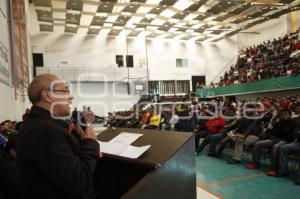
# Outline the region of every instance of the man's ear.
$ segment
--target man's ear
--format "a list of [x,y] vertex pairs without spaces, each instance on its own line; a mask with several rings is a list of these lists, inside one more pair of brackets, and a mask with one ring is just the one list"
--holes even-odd
[[43,90],[41,94],[42,98],[42,102],[43,101],[50,103],[53,101],[52,98],[53,97],[49,94],[51,93],[46,90],[44,90],[44,92]]

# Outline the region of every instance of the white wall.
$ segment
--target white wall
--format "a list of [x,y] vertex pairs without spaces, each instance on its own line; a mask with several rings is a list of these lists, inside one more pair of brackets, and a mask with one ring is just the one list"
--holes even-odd
[[[15,99],[14,90],[13,88],[6,86],[0,83],[0,110],[1,108],[0,117],[0,121],[6,120],[7,119],[20,121],[22,119],[22,115],[25,111],[25,109],[30,107],[30,106],[27,100],[23,101],[23,97],[19,96],[21,95],[19,93],[18,96],[17,100]],[[27,98],[26,95],[25,98]]]
[[114,82],[114,83],[110,82],[108,83],[71,83],[71,93],[74,98],[72,105],[75,107],[78,107],[78,110],[82,110],[82,105],[90,106],[92,110],[96,115],[101,116],[107,116],[108,112],[115,111],[122,111],[127,110],[133,107],[138,100],[140,95],[128,94],[127,89],[127,84],[123,82],[118,82],[120,83]]
[[[4,84],[0,82],[0,122],[6,119],[15,120],[21,120],[22,118],[22,114],[24,113],[25,109],[29,107],[29,104],[26,96],[21,96],[20,92],[18,92],[15,96],[15,91],[11,84],[7,85]],[[5,16],[3,16],[0,12],[1,30],[0,38],[2,43],[8,48],[8,52],[10,53],[11,49],[9,42],[9,27],[7,21],[8,21],[7,17],[9,17],[8,14],[7,5],[8,1],[1,0],[0,3],[1,9]],[[11,61],[11,57],[9,53],[9,62],[8,60],[9,66],[9,72],[11,76],[11,66],[10,68]],[[17,96],[17,99],[14,97]]]
[[219,79],[217,78],[216,80],[216,76],[220,77],[219,76],[220,71],[224,71],[224,69],[229,69],[232,64],[234,64],[237,57],[238,53],[236,42],[236,38],[235,36],[232,38],[230,38],[222,40],[216,43],[206,43],[205,63],[205,67],[206,81],[208,84],[212,81],[215,81]]
[[[62,60],[68,62],[67,66],[80,67],[84,66],[91,67],[115,67],[115,56],[119,54],[126,55],[126,49],[128,48],[128,55],[134,55],[134,67],[146,67],[146,65],[140,64],[140,60],[146,60],[145,38],[139,37],[135,39],[128,39],[128,47],[126,47],[126,38],[121,35],[115,38],[104,38],[105,36],[100,34],[96,36],[81,34],[71,35],[73,34],[47,33],[36,33],[31,35],[33,48],[35,52],[39,52],[44,54],[44,66],[56,66],[61,65]],[[204,75],[205,71],[204,60],[205,49],[200,44],[190,43],[186,43],[178,41],[162,40],[159,39],[155,40],[148,40],[147,42],[149,77],[150,80],[156,80],[163,79],[167,80],[178,79],[190,79],[190,75]],[[176,68],[176,58],[184,58],[188,59],[188,68]]]
[[[191,75],[205,75],[207,62],[206,57],[207,51],[205,45],[193,42],[186,42],[182,41],[157,39],[147,40],[147,48],[146,50],[145,35],[143,31],[137,38],[126,38],[126,34],[124,31],[117,37],[106,37],[105,30],[101,30],[99,35],[88,35],[84,33],[68,34],[63,34],[63,27],[55,28],[56,33],[39,32],[38,23],[36,23],[36,13],[32,7],[30,8],[31,26],[31,33],[33,52],[44,53],[44,66],[59,66],[64,61],[68,62],[67,66],[78,67],[86,66],[89,67],[116,67],[115,56],[119,54],[124,55],[134,55],[134,67],[146,67],[146,64],[140,64],[148,59],[149,77],[150,80],[171,80],[176,79],[187,80],[191,78]],[[188,59],[188,68],[176,68],[176,58],[183,58]]]

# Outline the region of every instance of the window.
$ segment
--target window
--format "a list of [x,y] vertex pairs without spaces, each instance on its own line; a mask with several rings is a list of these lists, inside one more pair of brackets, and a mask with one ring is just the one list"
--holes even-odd
[[159,82],[157,81],[149,81],[149,93],[151,94],[155,93],[159,93],[159,89],[158,91],[159,87]]
[[177,80],[179,81],[173,80],[163,80],[159,81],[149,81],[148,87],[149,85],[149,89],[148,89],[150,94],[162,94],[160,95],[169,94],[174,94],[179,93],[181,94],[190,92],[190,80]]
[[161,94],[171,94],[175,93],[175,82],[173,81],[162,81],[160,87]]
[[186,59],[176,59],[176,67],[179,68],[183,68],[188,67],[188,60]]
[[190,90],[190,84],[189,80],[183,80],[181,81],[176,81],[176,86],[177,88],[176,93],[188,93]]

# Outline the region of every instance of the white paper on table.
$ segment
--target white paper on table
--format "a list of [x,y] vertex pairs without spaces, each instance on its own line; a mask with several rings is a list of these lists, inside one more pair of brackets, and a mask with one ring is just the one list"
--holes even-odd
[[143,147],[137,147],[125,144],[116,143],[104,142],[98,141],[98,142],[100,146],[100,152],[106,153],[109,154],[118,155],[124,157],[133,158],[137,158],[143,154],[143,153],[149,149],[151,145],[141,146]]
[[102,142],[98,141],[100,145],[100,152],[116,155],[119,154],[128,148],[128,144],[118,143]]
[[106,151],[107,149],[107,147],[108,143],[106,142],[102,142],[98,140],[97,141],[99,144],[100,148],[100,152]]
[[124,151],[117,155],[124,157],[132,158],[136,158],[140,157],[143,153],[149,149],[151,145],[148,145],[139,147],[131,146],[130,146]]
[[120,143],[129,145],[135,141],[136,140],[144,134],[131,133],[125,132],[123,132],[121,133],[117,136],[113,138],[113,139],[108,142],[111,143]]

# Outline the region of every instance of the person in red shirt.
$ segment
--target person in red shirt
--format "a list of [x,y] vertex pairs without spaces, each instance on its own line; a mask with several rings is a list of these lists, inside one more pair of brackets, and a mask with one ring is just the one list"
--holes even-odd
[[206,129],[205,131],[204,131],[200,134],[196,134],[195,139],[197,144],[199,141],[197,143],[197,139],[204,138],[203,142],[200,145],[200,146],[196,144],[195,148],[196,150],[196,155],[198,155],[205,147],[209,142],[209,136],[212,135],[220,133],[223,128],[225,124],[225,122],[224,118],[220,117],[219,113],[217,112],[215,112],[215,114],[213,118],[209,119],[208,120],[205,125]]
[[220,117],[218,112],[217,114],[216,112],[216,117],[212,119],[209,119],[206,124],[207,131],[211,134],[215,134],[220,133],[221,130],[223,129],[225,122],[224,118]]

